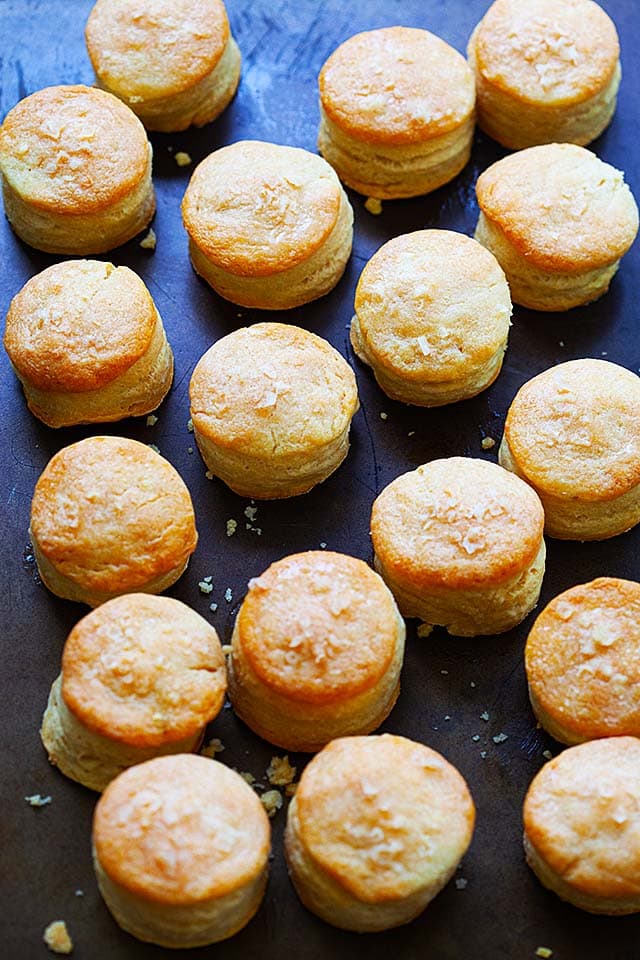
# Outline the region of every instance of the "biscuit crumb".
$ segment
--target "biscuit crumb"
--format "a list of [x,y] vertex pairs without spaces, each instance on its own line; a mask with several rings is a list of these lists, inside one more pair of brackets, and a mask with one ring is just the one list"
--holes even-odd
[[541,946],[536,949],[535,955],[540,958],[543,958],[543,960],[547,960],[552,957],[553,951],[547,947]]
[[160,451],[156,444],[151,443],[147,445],[152,449],[152,450],[158,454],[160,454]]
[[244,510],[244,516],[252,523],[256,518],[258,510],[257,507],[251,506],[247,506]]
[[194,428],[192,419],[190,418],[187,422],[187,430],[192,433],[194,432]]
[[411,430],[413,431],[409,431],[407,435],[409,437],[411,437],[415,435],[415,430]]
[[224,597],[224,598],[228,604],[232,601],[232,591],[230,587],[228,587],[225,592]]
[[473,688],[477,687],[476,686],[476,683],[473,681],[470,682],[470,687]]
[[371,214],[376,216],[381,214],[383,209],[381,199],[373,197],[368,197],[364,204],[365,209]]
[[487,755],[487,751],[483,750],[481,751],[480,752],[480,757],[483,759],[485,759]]
[[268,817],[273,818],[277,812],[283,805],[283,798],[281,793],[277,790],[268,790],[260,798]]
[[323,541],[319,544],[320,549],[326,549],[327,545],[327,543]]
[[565,342],[563,340],[559,341],[559,347],[563,347],[565,346]]
[[227,656],[231,655],[233,649],[231,644],[224,644],[221,649],[224,655]]
[[483,450],[487,450],[491,449],[496,445],[496,441],[492,437],[486,436],[481,440],[481,446]]
[[214,478],[213,474],[209,471],[206,471],[205,474],[206,479],[211,480],[215,479]]
[[456,889],[461,890],[465,889],[468,885],[468,881],[462,877],[458,877],[460,878],[456,878],[455,883]]
[[39,794],[36,794],[24,797],[25,800],[31,807],[38,808],[48,805],[52,802],[52,797],[47,795],[48,796],[43,796]]
[[443,675],[448,675],[449,671],[446,669],[441,669],[440,672]]
[[472,741],[477,742],[480,740],[480,735],[478,734],[476,734],[471,737]]
[[494,743],[499,744],[507,740],[509,736],[505,734],[501,732],[501,733],[498,734],[492,737]]
[[243,771],[239,773],[239,774],[245,782],[251,786],[255,783],[255,778],[252,773],[247,771]]
[[211,594],[213,590],[213,585],[211,582],[211,578],[205,578],[198,583],[199,590],[202,594],[207,595]]
[[59,920],[51,923],[45,928],[43,938],[46,945],[53,953],[69,955],[73,949],[73,943],[68,932],[65,921]]
[[272,756],[270,763],[266,771],[267,778],[269,783],[274,786],[285,786],[293,782],[296,774],[297,768],[291,765],[287,754],[284,757]]
[[192,446],[189,446],[187,449],[188,454],[192,455],[194,452],[194,450]]
[[294,782],[286,785],[285,790],[285,795],[290,798],[295,796],[298,786],[298,782]]
[[176,163],[179,167],[184,167],[190,165],[192,162],[192,158],[187,152],[183,151],[179,151],[174,154],[174,159]]
[[428,637],[432,633],[433,629],[433,625],[423,623],[418,626],[417,631],[417,636],[422,639]]
[[214,602],[212,604],[211,602],[209,609],[213,612],[215,612],[218,608],[218,604]]
[[553,759],[553,755],[551,751],[549,750],[544,750],[543,752],[542,750],[542,755],[546,760],[550,760]]
[[225,746],[219,738],[212,738],[206,746],[203,746],[199,752],[201,756],[208,757],[213,759],[217,753],[221,753],[225,750]]
[[139,242],[139,246],[143,249],[151,250],[155,250],[157,243],[157,238],[155,232],[152,228],[149,228],[148,232],[143,239]]
[[445,715],[444,717],[444,721],[449,721],[451,720],[451,716],[449,715]]
[[226,522],[226,533],[227,537],[233,536],[236,532],[238,524],[236,520],[230,517]]
[[84,891],[81,889],[76,889],[74,893],[75,896],[78,897],[83,897],[84,895]]
[[388,415],[386,412],[382,411],[381,413],[380,411],[380,420],[381,418],[384,422],[385,421],[388,419]]
[[483,721],[488,722],[490,718],[489,715],[488,711],[483,711],[485,712],[481,713],[480,717]]
[[158,418],[155,414],[151,414],[146,417],[146,426],[149,427],[153,427],[158,422]]

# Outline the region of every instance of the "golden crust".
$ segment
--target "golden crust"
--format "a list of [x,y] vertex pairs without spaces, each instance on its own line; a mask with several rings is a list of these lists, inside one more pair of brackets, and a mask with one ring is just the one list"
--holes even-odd
[[551,734],[567,744],[611,736],[640,736],[640,663],[637,656],[640,643],[640,583],[614,578],[600,578],[589,583],[569,589],[552,600],[537,618],[527,640],[525,663],[531,699],[538,719]]
[[202,617],[177,600],[143,594],[128,594],[106,603],[83,618],[71,631],[65,645],[62,662],[62,695],[67,706],[81,723],[93,731],[111,739],[137,747],[157,746],[186,738],[196,733],[218,714],[222,706],[226,687],[226,667],[217,633]]
[[128,592],[141,587],[176,568],[185,565],[197,542],[193,509],[189,492],[175,469],[164,459],[144,444],[126,438],[99,436],[86,439],[62,449],[50,461],[36,484],[31,511],[31,533],[40,553],[60,574],[84,588],[102,592]]
[[219,0],[106,0],[97,0],[88,18],[85,35],[89,56],[101,84],[125,100],[159,99],[180,93],[194,86],[215,69],[222,56],[230,35],[229,24],[224,4]]
[[193,755],[180,755],[155,759],[128,769],[109,785],[98,803],[94,814],[93,835],[96,857],[111,881],[142,899],[171,906],[196,904],[212,897],[220,898],[253,881],[265,868],[270,847],[270,826],[262,805],[254,792],[238,774],[216,761]]
[[448,589],[485,588],[506,582],[531,565],[541,548],[544,519],[542,505],[533,490],[516,477],[491,462],[471,458],[455,457],[430,462],[397,478],[382,491],[373,505],[371,527],[374,550],[387,579],[418,590],[442,587]]
[[23,201],[38,209],[51,211],[58,215],[78,215],[103,211],[131,193],[144,178],[149,162],[149,146],[144,128],[133,112],[117,98],[101,90],[80,85],[45,88],[23,99],[7,115],[0,129],[0,168],[9,185]]
[[585,148],[573,144],[563,143],[531,147],[508,156],[490,166],[478,179],[476,189],[479,205],[483,214],[529,264],[551,272],[575,274],[612,264],[623,256],[632,244],[638,229],[638,209],[622,173],[599,159]]
[[595,909],[598,898],[609,903],[607,912],[616,913],[615,903],[633,898],[640,903],[640,812],[637,799],[640,792],[640,740],[634,737],[615,737],[589,742],[567,749],[543,767],[531,784],[524,803],[525,838],[554,878],[562,882],[564,897],[568,899],[587,897],[596,901],[589,909]]
[[425,30],[396,26],[361,33],[351,37],[338,47],[323,65],[319,77],[320,100],[327,117],[346,134],[365,143],[377,143],[397,146],[423,142],[451,131],[465,122],[473,112],[475,99],[473,75],[464,58],[443,40]]
[[505,438],[517,472],[542,493],[565,499],[595,502],[612,500],[630,491],[640,483],[640,377],[613,363],[597,359],[579,359],[554,366],[533,378],[521,387],[509,408],[505,424]]
[[325,243],[337,223],[341,202],[342,189],[334,171],[325,160],[302,149],[257,141],[241,141],[215,151],[199,164],[192,176],[182,203],[184,225],[193,243],[215,265],[234,275],[256,277],[275,275],[291,268],[307,259]]

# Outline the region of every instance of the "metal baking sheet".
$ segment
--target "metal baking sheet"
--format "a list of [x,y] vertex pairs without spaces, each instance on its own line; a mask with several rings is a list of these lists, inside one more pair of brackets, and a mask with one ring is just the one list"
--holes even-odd
[[[381,217],[371,216],[354,193],[355,245],[345,276],[334,291],[319,302],[268,318],[296,323],[330,340],[356,369],[362,406],[354,421],[350,456],[337,473],[313,493],[291,500],[258,504],[257,532],[245,529],[244,502],[217,481],[209,482],[188,428],[188,382],[195,363],[212,342],[238,326],[266,318],[258,311],[241,310],[219,299],[191,270],[178,206],[192,170],[175,165],[173,152],[186,149],[196,163],[215,148],[246,137],[314,149],[318,118],[316,76],[324,60],[338,43],[359,30],[397,24],[429,28],[462,51],[488,0],[250,0],[228,0],[231,23],[243,55],[242,83],[233,104],[215,124],[182,134],[152,135],[158,211],[153,224],[159,241],[153,254],[132,241],[109,257],[136,270],[147,283],[163,317],[176,357],[176,379],[152,429],[140,418],[105,427],[49,430],[29,415],[5,354],[0,355],[2,415],[2,673],[0,871],[0,958],[23,960],[47,956],[41,933],[52,919],[66,919],[79,960],[152,958],[166,952],[136,941],[118,929],[97,894],[90,859],[90,823],[96,795],[65,779],[48,764],[39,739],[39,724],[67,632],[87,609],[52,597],[37,580],[28,544],[28,514],[34,483],[50,457],[64,445],[99,431],[155,443],[186,479],[195,503],[200,541],[187,573],[170,592],[209,618],[226,642],[249,578],[286,553],[327,545],[370,561],[369,514],[374,496],[398,474],[439,456],[466,455],[496,460],[496,450],[482,450],[483,436],[500,439],[506,409],[520,384],[554,363],[578,357],[606,357],[635,371],[640,368],[639,323],[640,242],[625,259],[608,295],[593,305],[564,314],[542,315],[516,307],[503,373],[489,391],[467,402],[431,411],[407,407],[387,399],[352,353],[347,337],[355,285],[364,263],[383,242],[398,234],[425,227],[446,227],[472,234],[477,215],[473,186],[479,172],[505,152],[478,133],[470,165],[452,184],[424,198],[385,204]],[[468,882],[460,889],[452,882],[413,924],[383,934],[360,936],[332,929],[301,907],[288,880],[282,853],[283,810],[273,821],[273,864],[267,895],[259,914],[244,931],[225,943],[187,952],[191,958],[349,958],[361,950],[373,959],[391,956],[429,960],[526,960],[542,945],[552,948],[554,960],[640,960],[640,917],[600,919],[567,906],[541,887],[525,865],[521,848],[521,802],[530,780],[557,745],[536,727],[528,702],[521,654],[531,619],[504,636],[460,641],[440,631],[420,641],[411,622],[400,700],[382,729],[413,737],[441,751],[466,776],[478,809],[474,841],[457,875]],[[93,82],[82,36],[89,0],[0,0],[2,115],[26,94],[56,83]],[[635,0],[602,0],[620,30],[624,75],[617,114],[609,130],[592,146],[601,157],[624,170],[635,194],[640,196],[640,168],[637,154],[640,24]],[[638,579],[639,529],[604,543],[549,542],[542,603],[574,584],[605,574]],[[251,734],[227,708],[209,730],[227,745],[222,761],[262,777],[274,749]],[[55,260],[20,243],[1,219],[1,311],[26,280]],[[22,798],[35,792],[52,796],[51,805],[33,810]],[[214,593],[202,596],[197,581],[211,575]],[[238,519],[238,534],[227,539],[226,519]],[[509,739],[496,745],[491,738],[501,732]]]

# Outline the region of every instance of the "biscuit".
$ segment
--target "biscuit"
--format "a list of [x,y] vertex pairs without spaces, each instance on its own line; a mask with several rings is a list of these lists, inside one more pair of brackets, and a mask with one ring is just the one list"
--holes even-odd
[[543,885],[574,906],[593,913],[613,915],[631,914],[640,911],[640,812],[640,739],[624,736],[591,741],[567,749],[543,767],[531,783],[524,805],[524,844],[527,861]]
[[286,557],[271,565],[260,577],[251,580],[234,627],[229,674],[229,693],[235,712],[256,734],[286,750],[315,752],[335,737],[367,733],[379,726],[391,711],[399,694],[399,679],[404,653],[405,628],[392,595],[380,578],[362,560],[329,551],[312,551]]
[[182,203],[183,221],[189,237],[189,248],[194,269],[219,295],[241,306],[265,309],[286,309],[302,305],[328,293],[340,280],[351,252],[353,229],[353,211],[334,171],[323,159],[302,149],[257,141],[241,141],[217,150],[202,161],[193,173]]
[[15,372],[22,384],[28,407],[37,418],[52,427],[111,421],[146,414],[158,407],[170,388],[173,376],[173,354],[167,341],[161,318],[146,286],[134,272],[126,267],[95,261],[77,260],[55,264],[30,279],[12,301],[7,315],[4,344]]
[[474,396],[489,386],[499,374],[507,342],[511,311],[511,299],[504,273],[492,254],[475,241],[461,234],[446,230],[422,230],[394,238],[380,248],[366,265],[360,277],[355,296],[355,314],[351,323],[351,342],[357,355],[372,367],[377,381],[384,392],[393,399],[422,406],[437,406]]
[[527,639],[525,661],[531,703],[538,721],[555,739],[570,745],[589,740],[613,736],[640,736],[640,663],[638,657],[640,646],[640,583],[615,578],[600,578],[589,583],[571,588],[553,599],[538,616]]
[[155,198],[151,177],[152,150],[141,122],[121,101],[104,91],[77,85],[45,88],[23,99],[7,114],[0,130],[0,159],[5,213],[15,233],[30,246],[53,254],[80,255],[104,253],[130,240],[150,222],[155,211]]
[[355,377],[349,365],[329,343],[314,334],[292,325],[275,323],[260,323],[235,331],[216,342],[197,364],[190,383],[191,415],[197,444],[208,469],[241,496],[259,499],[289,497],[304,493],[336,471],[348,453],[350,422],[359,405]]
[[176,599],[133,593],[113,599],[87,615],[71,630],[63,651],[62,672],[53,684],[42,724],[41,737],[50,759],[65,775],[91,789],[101,791],[125,768],[160,755],[187,752],[199,748],[206,726],[222,709],[226,687],[225,661],[216,631],[199,615]]
[[221,0],[97,0],[89,16],[85,31],[87,49],[100,87],[120,98],[133,110],[148,130],[168,132],[184,130],[192,124],[199,127],[215,119],[231,101],[239,83],[241,64],[240,51],[231,34],[225,7]]
[[94,864],[100,892],[119,926],[139,939],[166,947],[183,948],[202,946],[228,938],[244,927],[258,910],[266,887],[270,846],[270,826],[260,800],[240,775],[215,760],[185,754],[157,758],[131,768],[110,783],[96,806],[93,823]]
[[133,592],[159,593],[167,589],[181,576],[197,543],[194,512],[189,492],[175,469],[162,457],[145,444],[119,437],[99,436],[85,439],[64,448],[51,459],[36,484],[31,509],[30,532],[39,573],[44,584],[57,596],[95,606],[122,594]]
[[535,489],[543,504],[545,512],[545,533],[559,539],[602,540],[624,532],[640,522],[640,380],[637,375],[613,363],[597,359],[579,359],[554,366],[525,383],[517,393],[508,411],[499,456],[501,465],[518,475]]
[[417,196],[432,191],[453,179],[469,161],[474,128],[475,87],[472,71],[459,53],[438,37],[425,30],[395,26],[356,34],[340,45],[323,65],[319,77],[320,109],[319,149],[346,185],[367,196],[388,199]]
[[590,0],[530,0],[525,4],[517,0],[495,0],[474,31],[468,44],[468,58],[475,75],[477,95],[477,121],[481,129],[507,148],[519,149],[545,143],[569,142],[585,146],[600,135],[614,115],[620,78],[619,43],[615,25],[600,6]]
[[380,931],[403,924],[415,918],[447,883],[470,844],[475,820],[474,804],[463,777],[442,756],[426,746],[398,736],[345,737],[332,742],[306,766],[288,812],[285,845],[289,873],[302,903],[324,920],[340,928],[362,932]]
[[514,303],[540,311],[561,311],[590,302],[605,294],[622,258],[631,245],[638,231],[638,209],[622,173],[580,146],[556,143],[530,148],[506,157],[489,167],[477,180],[476,190],[480,211],[475,237],[494,254],[506,274]]
[[530,487],[497,465],[480,459],[455,457],[431,462],[398,477],[383,490],[373,504],[371,528],[376,568],[392,591],[403,616],[419,618],[427,624],[444,626],[452,635],[471,636],[504,632],[519,624],[538,602],[545,565],[544,518],[541,501]]

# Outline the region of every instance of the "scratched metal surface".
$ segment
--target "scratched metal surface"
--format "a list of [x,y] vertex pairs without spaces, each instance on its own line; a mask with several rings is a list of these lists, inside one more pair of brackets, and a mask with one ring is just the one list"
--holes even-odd
[[[188,380],[195,363],[211,342],[240,324],[262,319],[258,312],[240,311],[217,298],[191,271],[178,206],[191,171],[176,167],[169,148],[187,150],[196,162],[217,146],[250,136],[314,149],[317,116],[315,77],[324,59],[338,43],[357,30],[399,23],[430,28],[461,50],[486,5],[485,0],[384,0],[350,3],[340,0],[229,0],[230,19],[244,57],[241,87],[231,107],[215,125],[181,135],[154,136],[158,247],[152,255],[131,242],[110,257],[137,269],[154,294],[176,354],[176,380],[153,429],[134,419],[104,429],[156,444],[187,480],[195,502],[201,541],[187,573],[171,592],[211,619],[226,642],[247,581],[279,556],[325,544],[369,560],[368,511],[377,492],[398,474],[435,457],[461,454],[496,459],[480,447],[483,435],[499,438],[506,409],[518,386],[556,361],[602,354],[637,371],[640,366],[636,288],[640,277],[640,244],[628,255],[606,299],[566,315],[542,316],[517,308],[504,370],[494,387],[476,399],[434,412],[408,408],[386,399],[349,349],[347,333],[355,284],[365,261],[390,236],[427,226],[444,226],[471,234],[477,214],[473,188],[477,173],[502,154],[496,145],[479,135],[469,168],[452,184],[429,197],[387,205],[378,219],[364,211],[362,198],[352,195],[356,219],[354,255],[338,288],[321,302],[287,313],[285,318],[328,338],[355,365],[362,401],[348,461],[332,479],[304,498],[260,505],[255,523],[263,534],[244,529],[243,502],[217,482],[209,482],[186,427]],[[401,698],[384,728],[425,741],[453,761],[467,778],[478,807],[477,831],[459,875],[469,882],[464,890],[450,884],[418,920],[399,930],[363,938],[332,929],[303,910],[289,885],[282,854],[283,811],[275,818],[272,874],[264,905],[249,927],[227,943],[188,953],[194,959],[211,955],[228,959],[259,955],[267,960],[293,950],[300,958],[349,957],[360,948],[376,959],[392,955],[440,960],[530,957],[539,945],[551,946],[558,960],[605,957],[609,960],[640,960],[640,918],[606,919],[579,913],[543,890],[525,866],[521,852],[520,806],[528,783],[542,764],[542,751],[558,747],[536,728],[527,701],[521,653],[530,621],[500,638],[458,640],[439,632],[419,642],[411,624]],[[89,837],[95,795],[64,779],[48,765],[38,737],[39,722],[67,631],[86,610],[52,597],[36,580],[28,549],[28,514],[33,485],[50,456],[63,446],[100,429],[49,430],[29,416],[5,355],[0,356],[3,446],[1,487],[5,546],[2,552],[2,674],[0,868],[0,957],[12,960],[45,956],[41,932],[51,919],[66,918],[80,960],[155,957],[163,951],[137,942],[117,929],[99,898],[91,871]],[[86,0],[0,0],[2,115],[21,97],[51,83],[93,81],[81,34],[90,5]],[[639,25],[635,0],[604,0],[622,35],[624,77],[618,115],[594,149],[624,170],[637,196],[640,192],[640,169],[636,153]],[[550,542],[542,600],[600,574],[637,578],[640,529],[606,543],[581,544]],[[223,761],[261,776],[274,750],[250,734],[227,709],[210,730],[227,744]],[[1,219],[1,310],[26,280],[55,259],[21,245]],[[51,805],[33,810],[22,799],[35,792],[52,795]],[[204,575],[213,575],[213,595],[202,597],[196,584]],[[227,540],[224,527],[231,516],[240,521],[237,535]],[[509,739],[497,746],[491,738],[502,731]]]

